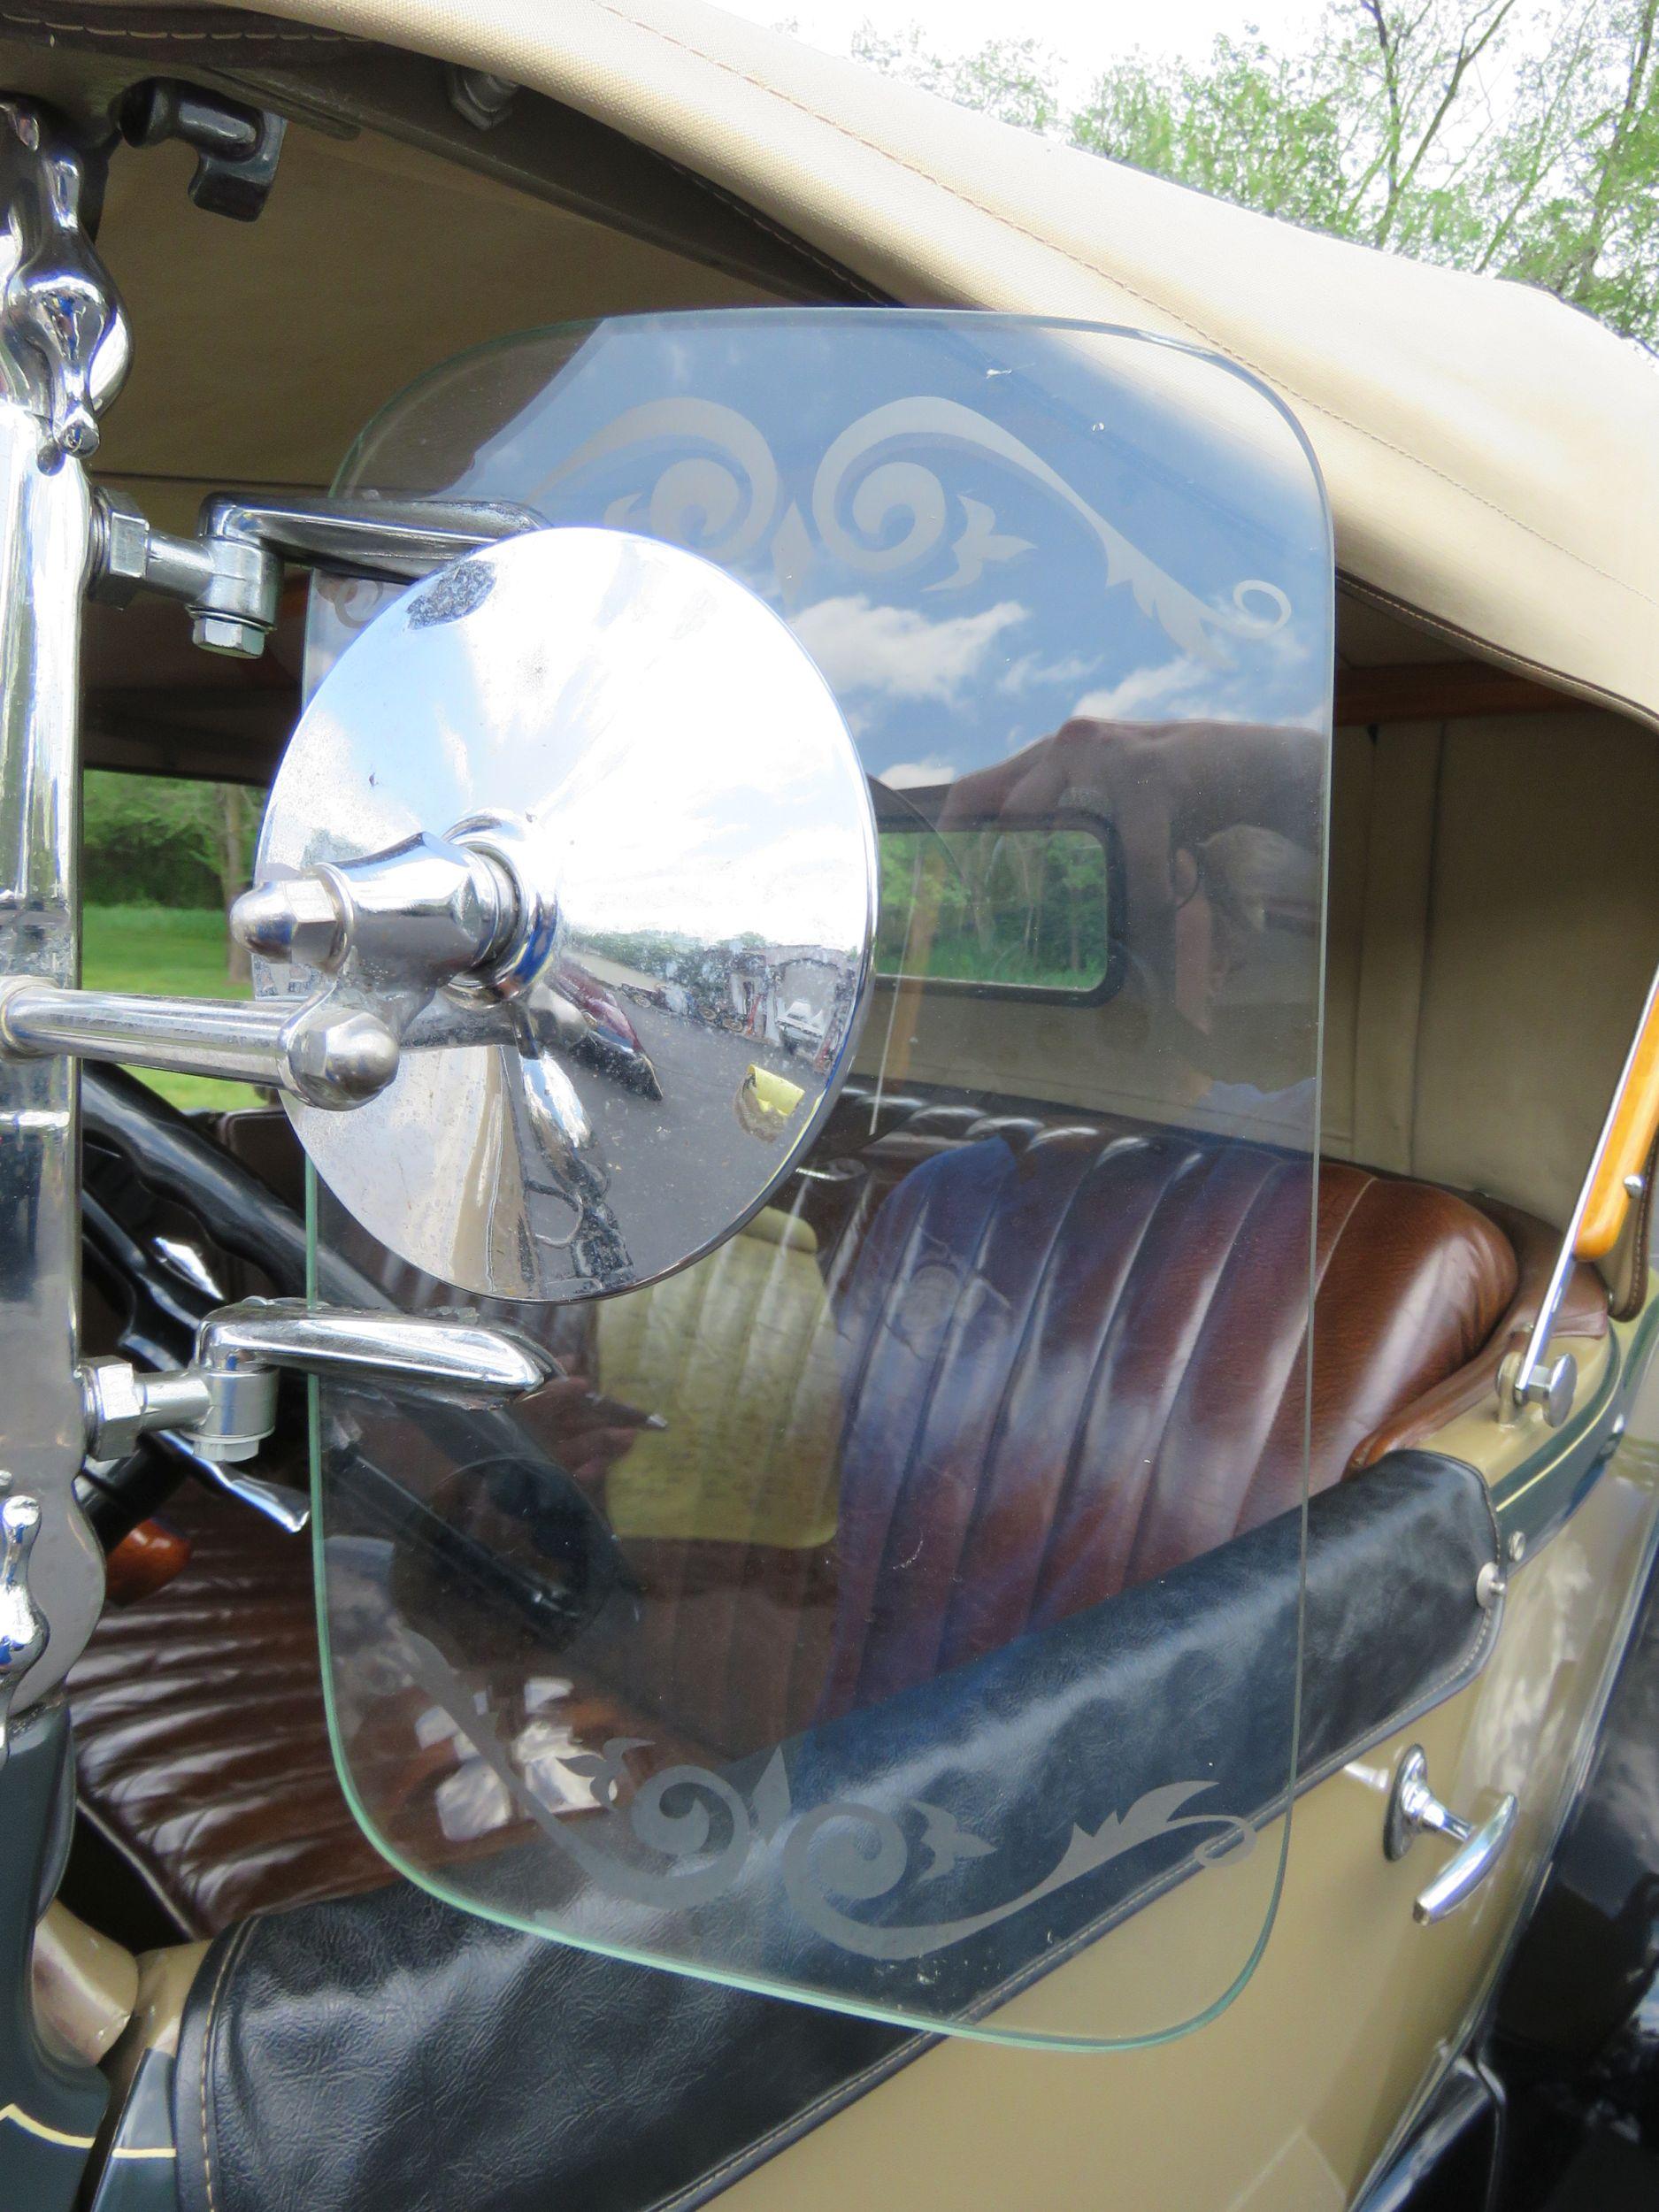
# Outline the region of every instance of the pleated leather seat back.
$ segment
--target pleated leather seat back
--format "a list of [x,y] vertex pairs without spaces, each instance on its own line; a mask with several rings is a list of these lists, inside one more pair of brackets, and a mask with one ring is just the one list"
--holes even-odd
[[[1322,1168],[1315,1249],[1309,1251],[1309,1164],[1168,1132],[1056,1127],[1029,1136],[1003,1125],[920,1162],[887,1195],[848,1275],[838,1315],[847,1390],[838,1540],[836,1633],[823,1706],[833,1710],[877,1700],[1168,1571],[1296,1502],[1308,1428],[1311,1488],[1338,1481],[1378,1425],[1478,1355],[1498,1325],[1517,1287],[1515,1253],[1499,1228],[1455,1194],[1334,1163]],[[1306,1369],[1310,1263],[1314,1270],[1315,1362],[1310,1400]]]

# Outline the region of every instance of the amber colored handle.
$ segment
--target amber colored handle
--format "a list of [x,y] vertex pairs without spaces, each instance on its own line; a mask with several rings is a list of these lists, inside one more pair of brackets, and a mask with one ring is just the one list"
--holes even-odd
[[1641,1174],[1659,1127],[1659,999],[1650,1003],[1607,1131],[1605,1142],[1585,1202],[1574,1246],[1575,1258],[1592,1262],[1605,1257],[1617,1240],[1632,1202],[1625,1179]]
[[120,1606],[154,1594],[182,1571],[191,1556],[191,1545],[186,1537],[153,1518],[139,1523],[111,1550],[106,1562],[106,1594],[111,1603]]

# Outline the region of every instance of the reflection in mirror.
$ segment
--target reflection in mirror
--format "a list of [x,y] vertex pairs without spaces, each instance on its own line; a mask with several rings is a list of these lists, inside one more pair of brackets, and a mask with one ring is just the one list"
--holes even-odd
[[[995,317],[887,311],[672,317],[526,335],[452,365],[402,396],[363,437],[341,488],[511,499],[557,525],[642,534],[716,561],[771,608],[817,664],[856,740],[879,830],[880,973],[846,1085],[741,1233],[654,1285],[559,1311],[490,1301],[491,1317],[557,1330],[565,1379],[517,1415],[524,1487],[503,1481],[498,1448],[435,1446],[380,1401],[323,1392],[319,1460],[324,1600],[342,1771],[371,1832],[442,1896],[576,1943],[902,2021],[1018,2039],[1102,2043],[1168,2033],[1223,2001],[1251,1969],[1274,1906],[1296,1729],[1304,1493],[1338,1484],[1378,1420],[1366,1359],[1331,1370],[1309,1432],[1310,1346],[1368,1342],[1351,1310],[1316,1336],[1315,1294],[1383,1295],[1331,1262],[1348,1200],[1317,1210],[1315,1142],[1333,580],[1327,512],[1301,434],[1260,385],[1210,358],[1127,333]],[[777,964],[732,956],[711,976],[636,908],[580,956],[669,1083],[628,977],[679,963],[676,1004],[745,1041],[741,1113],[756,1142],[822,1057],[815,932],[776,929]],[[558,1614],[485,1604],[385,1525],[362,1463],[393,1473],[442,1524],[568,1601]],[[365,651],[378,588],[332,579],[314,591],[308,638],[319,701]],[[403,1264],[324,1199],[319,1239],[416,1309],[454,1302],[454,1274]],[[626,1036],[595,999],[585,1051],[611,1056],[617,1097],[644,1115]],[[549,1513],[547,1465],[566,1475],[593,1514]],[[591,1113],[593,1069],[574,1045],[559,1062]]]
[[275,782],[256,860],[259,887],[236,908],[265,995],[326,993],[388,1020],[403,1042],[399,1072],[383,1094],[347,1115],[289,1102],[301,1138],[329,1187],[365,1228],[410,1263],[470,1291],[527,1300],[595,1296],[648,1283],[710,1248],[755,1211],[813,1137],[847,1068],[864,1001],[875,899],[873,827],[865,781],[831,693],[787,628],[742,587],[695,557],[619,533],[565,528],[522,535],[442,569],[381,612],[311,702]]
[[1118,881],[1110,824],[1077,819],[1029,824],[992,818],[975,825],[952,809],[948,827],[938,827],[940,793],[906,790],[902,809],[883,786],[877,786],[881,897],[875,960],[879,977],[995,993],[1022,992],[1098,999],[1108,995],[1121,979],[1121,917],[1115,910]]

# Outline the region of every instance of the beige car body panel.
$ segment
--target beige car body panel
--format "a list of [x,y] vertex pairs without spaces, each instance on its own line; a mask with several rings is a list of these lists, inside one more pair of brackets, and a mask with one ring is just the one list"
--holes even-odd
[[[1294,1805],[1284,1892],[1261,1964],[1233,2004],[1204,2026],[1156,2046],[1095,2055],[1048,2055],[958,2040],[941,2043],[736,2186],[731,2212],[841,2212],[859,2176],[879,2177],[884,2199],[914,2208],[1069,2208],[1106,2200],[1152,2212],[1336,2212],[1351,2203],[1462,2046],[1531,1895],[1584,1766],[1659,1524],[1659,1376],[1651,1369],[1639,1389],[1625,1436],[1577,1513],[1512,1574],[1494,1655],[1475,1683],[1308,1793]],[[1443,1857],[1443,1847],[1425,1838],[1395,1863],[1381,1849],[1385,1809],[1397,1762],[1413,1743],[1425,1747],[1434,1788],[1458,1810],[1488,1809],[1499,1793],[1514,1790],[1521,1810],[1512,1849],[1470,1904],[1437,1926],[1415,1924],[1412,1900]],[[1063,1971],[1084,1978],[1165,1974],[1185,1949],[1206,1945],[1202,1888],[1192,1884],[1161,1899]],[[1491,1440],[1509,1455],[1509,1434],[1490,1421]]]

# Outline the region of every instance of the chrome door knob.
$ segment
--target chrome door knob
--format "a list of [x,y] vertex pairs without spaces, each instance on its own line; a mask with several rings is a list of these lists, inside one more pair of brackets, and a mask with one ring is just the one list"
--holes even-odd
[[1385,1824],[1384,1850],[1390,1861],[1402,1857],[1420,1833],[1426,1830],[1444,1836],[1459,1848],[1414,1901],[1414,1917],[1423,1925],[1441,1920],[1465,1901],[1493,1870],[1509,1843],[1519,1809],[1516,1795],[1507,1793],[1479,1829],[1455,1815],[1434,1795],[1428,1783],[1426,1755],[1419,1746],[1407,1751],[1396,1773]]

